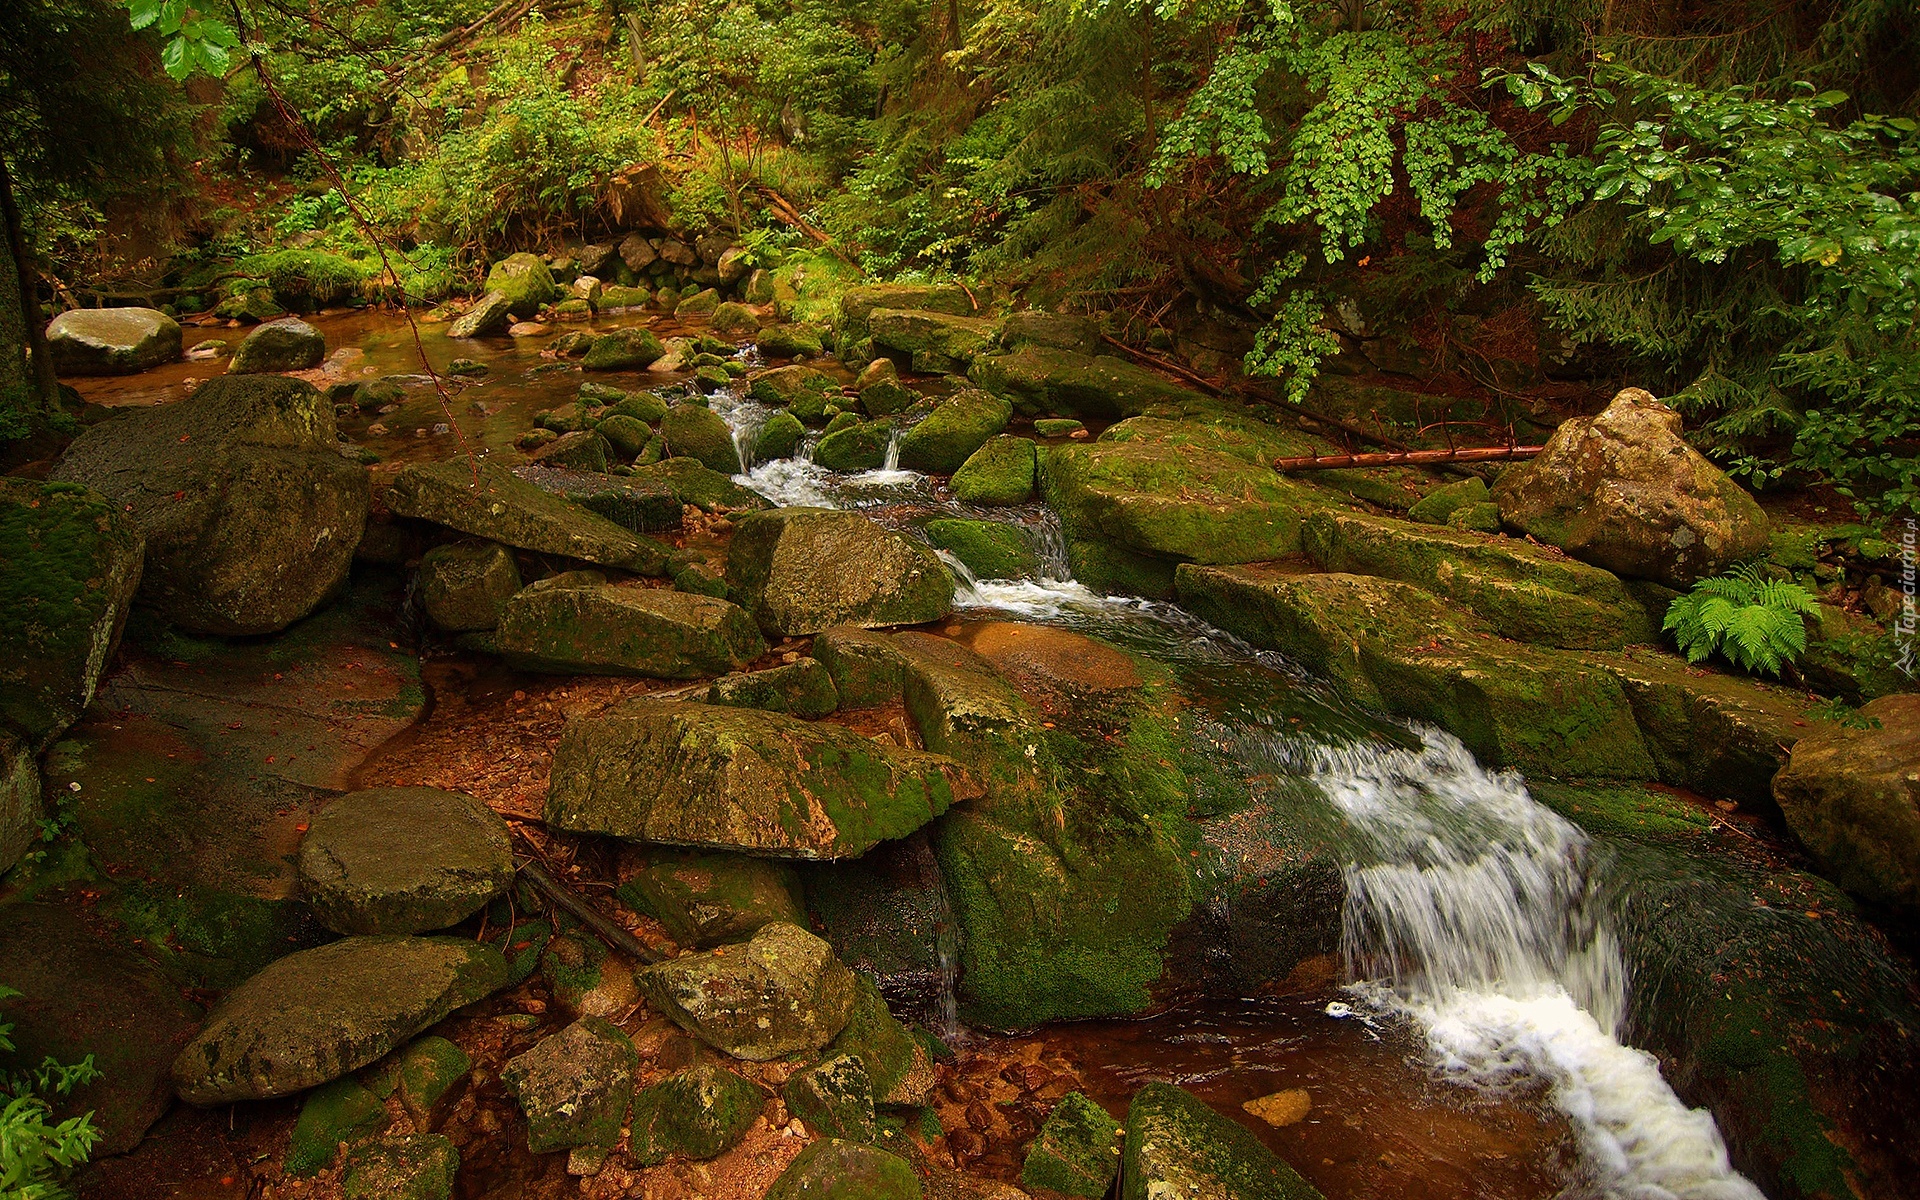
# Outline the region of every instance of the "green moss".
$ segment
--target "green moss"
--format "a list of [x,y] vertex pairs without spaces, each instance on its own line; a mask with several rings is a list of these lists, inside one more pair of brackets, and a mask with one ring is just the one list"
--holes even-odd
[[899,460],[902,467],[942,475],[955,473],[989,438],[1003,431],[1012,413],[1011,405],[1001,398],[976,389],[958,393],[941,402],[930,415],[910,428],[901,438]]
[[932,1060],[910,1031],[893,1016],[874,984],[865,974],[856,974],[855,1002],[848,1024],[822,1052],[825,1059],[847,1054],[861,1062],[870,1083],[871,1104],[898,1105],[924,1101],[933,1083]]
[[355,1079],[346,1078],[321,1086],[307,1095],[293,1129],[283,1167],[287,1173],[299,1177],[314,1176],[332,1165],[341,1147],[354,1140],[376,1134],[386,1127],[389,1118],[379,1099]]
[[862,422],[850,413],[843,413],[828,424],[827,431],[815,448],[812,461],[828,470],[848,472],[873,470],[883,466],[893,430],[891,423],[883,421]]
[[758,434],[752,452],[753,461],[757,463],[791,457],[795,453],[805,436],[805,427],[798,418],[787,412],[779,412],[769,418]]
[[978,579],[1009,579],[1030,578],[1038,571],[1039,560],[1020,527],[1001,522],[948,518],[929,521],[923,528],[933,545],[956,555]]
[[1474,476],[1457,482],[1441,486],[1429,492],[1407,510],[1407,517],[1413,521],[1435,525],[1446,525],[1455,510],[1489,501],[1489,492],[1483,479]]
[[838,707],[838,696],[830,673],[817,659],[802,658],[796,662],[761,671],[726,676],[716,681],[709,690],[706,702],[790,714],[808,719],[817,719],[831,714]]
[[614,893],[631,908],[661,921],[676,944],[700,948],[745,939],[766,924],[778,921],[804,926],[798,897],[799,884],[790,866],[734,854],[660,854]]
[[1078,1091],[1064,1096],[1049,1115],[1029,1149],[1020,1179],[1028,1189],[1041,1189],[1098,1200],[1105,1195],[1119,1169],[1122,1126],[1101,1107]]
[[281,250],[244,259],[234,268],[244,278],[264,282],[279,305],[296,312],[309,312],[358,296],[367,277],[366,271],[354,262],[328,252],[309,250]]
[[781,1092],[782,1098],[790,1112],[801,1119],[816,1136],[870,1142],[876,1138],[873,1083],[861,1058],[837,1054],[791,1077]]
[[1029,439],[999,434],[990,438],[968,457],[952,476],[951,484],[955,497],[963,503],[996,506],[1024,503],[1032,497],[1036,481],[1037,459],[1034,443]]
[[635,1093],[630,1119],[631,1135],[628,1153],[637,1165],[650,1166],[676,1156],[705,1160],[717,1156],[736,1144],[755,1120],[765,1103],[765,1095],[756,1085],[725,1069],[706,1064],[670,1077]]

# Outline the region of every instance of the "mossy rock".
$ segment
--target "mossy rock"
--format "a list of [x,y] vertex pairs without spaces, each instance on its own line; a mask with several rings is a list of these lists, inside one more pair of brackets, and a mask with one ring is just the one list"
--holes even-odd
[[536,466],[590,473],[605,473],[609,467],[611,448],[609,442],[594,429],[583,429],[576,432],[565,434],[528,453],[528,462]]
[[1136,1094],[1129,1106],[1119,1194],[1122,1200],[1144,1200],[1158,1196],[1230,1196],[1238,1200],[1323,1200],[1322,1194],[1238,1123],[1221,1115],[1192,1094],[1170,1083],[1150,1082]]
[[686,955],[646,968],[638,978],[654,1008],[717,1050],[748,1061],[764,1062],[801,1052],[819,1051],[846,1026],[853,1002],[853,974],[833,956],[828,944],[794,925],[775,922],[763,927],[749,941],[709,953]]
[[[599,303],[600,311],[605,312],[643,308],[658,301],[658,297],[649,288],[612,284],[603,286]],[[663,302],[660,306],[672,313],[674,305]],[[677,295],[674,299],[677,304]]]
[[1039,570],[1039,560],[1020,527],[1000,522],[941,517],[922,526],[933,545],[954,554],[978,579],[1013,579],[1032,578]]
[[1175,416],[1219,407],[1212,399],[1171,382],[1155,372],[1110,355],[1091,356],[1070,351],[1028,344],[1006,355],[983,355],[975,359],[968,374],[976,385],[1013,400],[1021,411],[1037,415],[1062,414],[1104,420],[1143,415]]
[[[828,431],[815,448],[812,459],[815,463],[830,470],[842,472],[857,472],[877,469],[883,465],[893,432],[891,423],[883,421],[862,422],[850,413],[844,413],[829,424]],[[844,419],[850,419],[848,424],[836,431],[831,427]]]
[[778,857],[831,858],[857,856],[881,841],[906,835],[979,790],[967,771],[942,754],[884,746],[845,728],[756,710],[696,704],[635,701],[569,723],[556,750],[545,819],[557,828],[677,845],[719,847]]
[[843,623],[868,627],[926,622],[945,616],[952,608],[953,584],[950,575],[927,546],[883,528],[858,514],[826,509],[793,508],[751,515],[738,522],[728,551],[727,572],[730,586],[766,632],[785,636],[814,633]]
[[357,298],[367,280],[367,270],[350,260],[324,251],[289,249],[245,257],[233,268],[242,278],[264,282],[279,305],[296,312],[310,312]]
[[[837,351],[843,359],[860,358],[862,362],[873,357],[870,350],[871,332],[869,318],[876,309],[910,310],[962,317],[983,316],[974,297],[958,284],[868,284],[845,289],[839,297],[837,329],[838,339]],[[866,352],[854,353],[862,345],[870,347]]]
[[757,315],[743,304],[725,300],[715,306],[709,320],[710,328],[728,335],[757,333],[760,329],[761,323]]
[[858,1142],[872,1142],[877,1136],[874,1106],[874,1087],[861,1058],[843,1054],[828,1056],[821,1062],[790,1077],[781,1094],[789,1111],[804,1122],[815,1137],[842,1138]]
[[751,378],[748,387],[749,398],[765,404],[784,407],[792,406],[803,394],[819,397],[838,390],[838,381],[820,369],[798,364],[765,371]]
[[682,503],[671,492],[607,474],[530,465],[516,468],[512,473],[543,491],[563,499],[635,533],[649,533],[680,528],[683,518]]
[[865,1144],[829,1138],[814,1142],[801,1152],[775,1181],[767,1195],[767,1200],[921,1200],[922,1188],[912,1168],[902,1158]]
[[1411,520],[1427,524],[1445,525],[1456,510],[1477,504],[1490,502],[1490,494],[1484,480],[1476,476],[1433,489],[1407,510],[1407,517]]
[[438,628],[453,632],[494,629],[510,599],[523,584],[513,554],[498,543],[481,540],[452,542],[435,547],[422,557],[416,576],[416,587],[423,609]]
[[638,455],[655,436],[653,429],[645,422],[636,417],[627,415],[616,410],[613,414],[603,418],[595,428],[595,432],[609,443],[613,454],[623,461],[629,461]]
[[731,477],[708,468],[697,459],[686,457],[670,457],[646,466],[637,466],[628,481],[635,486],[660,491],[673,496],[683,504],[691,504],[707,512],[755,512],[773,507],[766,499],[733,481]]
[[611,1148],[618,1143],[629,1108],[639,1058],[630,1040],[617,1026],[591,1015],[542,1040],[537,1046],[506,1063],[500,1074],[501,1081],[520,1104],[528,1123],[528,1149],[536,1154],[577,1147]]
[[956,499],[963,503],[987,506],[1003,506],[1025,503],[1033,497],[1037,474],[1037,458],[1035,444],[1029,439],[1000,433],[989,438],[974,451],[953,474],[950,483]]
[[724,577],[703,563],[691,563],[676,571],[673,577],[674,587],[679,591],[723,599],[727,599],[729,592]]
[[712,1159],[737,1145],[760,1114],[767,1098],[759,1087],[731,1071],[708,1063],[670,1076],[637,1092],[633,1102],[629,1156],[640,1166],[652,1166],[676,1156],[696,1160]]
[[862,423],[860,419],[855,413],[843,410],[830,415],[827,425],[822,432],[824,437],[832,435],[857,426]]
[[509,310],[517,317],[526,318],[535,315],[541,306],[557,298],[560,293],[549,267],[539,256],[520,251],[492,265],[483,286],[486,292],[499,294],[506,298]]
[[824,350],[819,334],[807,326],[790,324],[762,330],[758,333],[755,344],[763,356],[770,359],[787,358],[818,358]]
[[715,364],[703,364],[696,367],[694,374],[694,385],[701,394],[709,396],[726,390],[732,382],[732,376],[723,366]]
[[860,406],[869,416],[877,418],[889,416],[902,412],[919,402],[921,396],[895,379],[881,379],[858,390],[858,401]]
[[354,1078],[347,1078],[319,1087],[306,1096],[290,1136],[289,1146],[283,1165],[289,1176],[310,1177],[332,1166],[341,1149],[357,1140],[378,1134],[389,1125],[389,1117],[381,1100]]
[[1097,321],[1087,316],[1031,309],[1008,314],[1002,321],[997,332],[997,342],[1010,350],[1025,345],[1034,345],[1091,355],[1101,344],[1100,328]]
[[711,470],[729,476],[740,473],[743,469],[731,430],[723,419],[709,409],[696,405],[675,405],[661,421],[660,430],[670,457],[692,458]]
[[867,1115],[871,1116],[872,1106],[918,1107],[929,1103],[935,1080],[933,1059],[912,1032],[895,1018],[873,982],[862,974],[856,974],[856,998],[848,1024],[822,1054],[829,1060],[845,1055],[861,1063],[867,1083]]
[[1065,437],[1084,429],[1084,422],[1073,418],[1041,418],[1034,421],[1034,428],[1037,435],[1047,438]]
[[597,338],[582,360],[582,368],[588,370],[623,371],[644,370],[663,357],[667,352],[656,335],[646,329],[629,329],[606,333]]
[[722,302],[718,292],[712,288],[700,288],[690,284],[688,289],[684,291],[675,311],[680,316],[695,315],[710,316],[716,312]]
[[793,457],[805,436],[805,426],[789,412],[777,412],[768,419],[757,435],[752,452],[753,461],[758,463]]
[[791,866],[730,853],[679,853],[660,851],[653,854],[651,861],[615,892],[621,900],[637,911],[659,920],[678,945],[702,949],[746,939],[766,925],[778,921],[804,925],[797,896],[799,884]]
[[668,562],[668,548],[548,492],[488,459],[475,464],[464,457],[443,462],[408,466],[395,479],[388,503],[397,515],[429,521],[513,547],[651,575],[661,574]]
[[1461,506],[1453,511],[1448,517],[1446,523],[1450,528],[1485,533],[1494,533],[1500,531],[1502,524],[1500,513],[1497,505],[1489,501]]
[[959,469],[988,439],[1004,430],[1012,414],[1011,406],[1004,400],[985,392],[970,389],[955,394],[940,402],[928,416],[908,429],[901,439],[899,461],[904,468],[936,474],[950,474]]
[[830,674],[817,659],[803,657],[792,663],[760,671],[722,676],[711,685],[706,698],[709,704],[760,709],[766,711],[786,713],[806,719],[818,719],[835,712],[839,700]]
[[326,346],[324,336],[310,324],[293,317],[285,317],[261,324],[251,331],[235,351],[228,365],[228,374],[282,373],[306,370],[318,366],[325,358]]
[[1077,1091],[1063,1097],[1047,1118],[1029,1149],[1020,1180],[1027,1187],[1098,1200],[1105,1196],[1119,1170],[1123,1127],[1096,1103]]
[[[180,325],[165,313],[149,308],[102,308],[98,309],[72,309],[53,318],[46,331],[48,351],[56,371],[63,376],[131,374],[180,359],[183,337]],[[236,311],[227,320],[247,316],[254,320],[267,320],[282,314],[269,297],[248,311]],[[222,308],[246,309],[252,302],[244,296],[224,302]]]
[[668,413],[669,405],[666,400],[652,392],[640,391],[627,394],[613,404],[609,415],[630,418],[645,424],[656,424]]
[[914,370],[925,373],[961,372],[991,344],[994,326],[990,319],[947,314],[924,310],[876,308],[867,313],[868,330],[876,353],[889,353],[910,359]]
[[334,799],[314,817],[301,845],[299,858],[302,896],[329,929],[344,934],[409,934],[450,927],[510,888],[515,873],[507,824],[483,803],[467,795],[424,787],[367,789]]
[[531,670],[643,675],[661,678],[690,678],[739,668],[765,652],[765,643],[747,612],[724,599],[664,589],[604,585],[583,587],[535,587],[521,590],[507,605],[494,635],[497,652],[516,665]]
[[[536,413],[533,419],[535,426],[561,434],[573,433],[586,429],[588,425],[587,412],[593,402],[584,397],[580,401],[562,405]],[[618,389],[607,389],[612,392]]]
[[417,1134],[376,1140],[359,1147],[350,1155],[342,1175],[342,1200],[450,1200],[460,1165],[460,1152],[449,1138],[436,1134]]

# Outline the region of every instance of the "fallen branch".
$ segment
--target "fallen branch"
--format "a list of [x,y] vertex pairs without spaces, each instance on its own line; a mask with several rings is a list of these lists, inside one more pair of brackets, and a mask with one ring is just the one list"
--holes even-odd
[[1379,453],[1283,457],[1274,461],[1273,466],[1278,471],[1290,471],[1432,465],[1439,464],[1506,461],[1533,458],[1545,448],[1537,445],[1451,449],[1413,450]]
[[848,265],[858,267],[857,263],[832,242],[831,237],[806,221],[789,201],[771,188],[763,184],[756,184],[756,189],[762,196],[775,216],[783,222],[797,229],[817,242]]
[[650,964],[662,961],[665,956],[587,904],[553,876],[537,861],[530,859],[520,866],[520,873],[556,906],[578,920],[608,946],[641,962]]

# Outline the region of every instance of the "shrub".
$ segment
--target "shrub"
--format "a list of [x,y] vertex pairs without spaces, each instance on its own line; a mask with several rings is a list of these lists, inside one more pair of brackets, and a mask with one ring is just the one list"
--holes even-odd
[[1801,614],[1815,611],[1816,601],[1812,594],[1798,584],[1766,578],[1756,566],[1745,565],[1724,576],[1699,581],[1689,593],[1675,598],[1669,606],[1662,628],[1673,633],[1679,648],[1691,663],[1699,663],[1717,652],[1744,671],[1776,674],[1806,649],[1806,633]]
[[[100,1077],[90,1055],[77,1064],[63,1066],[49,1057],[37,1068],[18,1069],[10,1063],[0,1073],[0,1193],[9,1200],[56,1200],[69,1194],[58,1182],[65,1172],[85,1161],[100,1136],[89,1113],[55,1122],[47,1095],[66,1096],[74,1088]],[[11,1024],[0,1020],[0,1054],[12,1055]],[[19,991],[0,985],[0,1001],[19,996]]]

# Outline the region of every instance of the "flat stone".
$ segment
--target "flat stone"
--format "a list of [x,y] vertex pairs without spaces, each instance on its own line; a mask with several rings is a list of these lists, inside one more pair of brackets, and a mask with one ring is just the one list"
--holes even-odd
[[107,375],[136,373],[181,358],[182,328],[168,315],[151,308],[105,308],[97,309],[72,309],[53,318],[45,333],[56,373],[63,376]]
[[682,504],[691,504],[707,512],[756,512],[774,507],[765,498],[734,482],[732,477],[710,469],[695,459],[680,456],[637,468],[629,478],[631,485],[665,492]]
[[569,722],[555,753],[545,819],[557,828],[606,834],[665,844],[714,847],[782,857],[835,858],[858,856],[883,840],[905,836],[979,790],[971,775],[943,755],[884,745],[843,727],[754,710],[639,699]]
[[406,467],[394,480],[390,502],[395,514],[435,523],[521,549],[562,556],[654,576],[665,571],[669,555],[666,547],[545,491],[494,462],[458,459]]
[[722,1052],[750,1061],[767,1061],[798,1051],[817,1051],[833,1040],[851,1018],[855,989],[853,974],[835,958],[827,943],[792,924],[772,923],[759,930],[749,942],[670,960],[639,972],[638,979],[651,1002],[673,1021]]
[[514,865],[506,822],[475,798],[430,787],[371,789],[348,794],[328,804],[311,823],[299,853],[304,898],[328,928],[343,934],[408,934],[452,926],[512,885]]
[[683,501],[671,491],[662,487],[634,482],[633,478],[546,466],[531,465],[514,468],[514,474],[541,489],[601,516],[635,533],[647,534],[680,528],[683,520]]
[[815,633],[838,625],[881,626],[919,623],[939,619],[952,609],[953,581],[932,551],[923,544],[887,530],[854,512],[792,507],[746,517],[738,522],[728,551],[727,578],[736,596],[766,632],[786,636]]
[[205,1106],[291,1094],[343,1076],[374,1061],[456,1009],[489,995],[507,982],[506,961],[492,948],[456,938],[353,937],[282,958],[229,993],[209,1016],[205,1025],[174,1061],[171,1073],[177,1093],[188,1103]]
[[662,678],[688,678],[738,669],[765,652],[765,641],[744,610],[724,599],[667,589],[602,585],[582,587],[536,587],[522,590],[508,602],[495,633],[494,646],[503,657],[524,668],[547,671],[643,675]]
[[868,327],[875,351],[910,358],[913,370],[924,373],[961,372],[991,344],[996,325],[990,318],[962,316],[917,309],[873,308],[867,314]]

